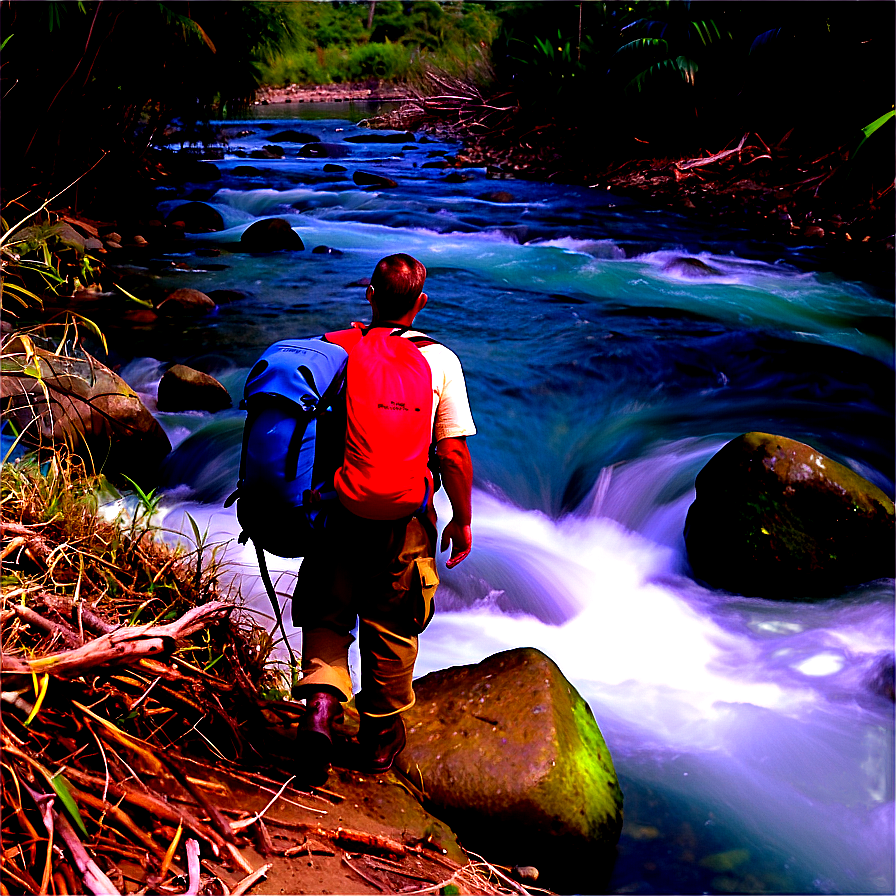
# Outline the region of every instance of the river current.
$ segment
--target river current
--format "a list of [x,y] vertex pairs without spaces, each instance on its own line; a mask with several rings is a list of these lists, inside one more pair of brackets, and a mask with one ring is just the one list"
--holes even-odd
[[[394,144],[348,141],[377,134],[355,124],[363,109],[297,106],[257,107],[254,119],[226,123],[231,135],[218,180],[162,195],[164,212],[193,197],[208,201],[224,215],[226,230],[198,238],[151,270],[160,286],[232,291],[214,315],[196,322],[168,321],[112,335],[124,376],[154,409],[155,388],[166,364],[184,362],[215,375],[238,403],[247,369],[277,339],[317,334],[366,318],[363,283],[381,256],[404,250],[425,262],[430,302],[417,324],[456,351],[463,363],[478,433],[470,442],[475,469],[473,554],[458,569],[442,572],[437,615],[422,639],[417,673],[480,660],[507,647],[534,646],[549,654],[589,702],[613,756],[625,798],[625,822],[609,890],[618,893],[894,893],[894,582],[886,579],[815,601],[771,602],[707,589],[689,576],[681,533],[698,471],[727,440],[749,430],[767,431],[808,442],[894,494],[893,299],[888,289],[827,272],[823,252],[754,240],[748,234],[650,210],[603,190],[494,178],[484,169],[462,169],[463,181],[437,165],[459,147],[419,135]],[[226,549],[226,561],[250,607],[271,616],[252,553],[234,542],[240,527],[223,502],[236,481],[243,413],[156,413],[176,447],[165,466],[165,524],[189,534],[186,511]],[[286,218],[307,250],[259,255],[231,252],[249,223],[267,215]],[[302,143],[282,143],[283,159],[246,158],[290,126],[334,145],[331,158],[300,156]],[[289,598],[299,561],[271,560],[281,594]],[[397,188],[357,187],[351,179],[357,169],[391,177]]]

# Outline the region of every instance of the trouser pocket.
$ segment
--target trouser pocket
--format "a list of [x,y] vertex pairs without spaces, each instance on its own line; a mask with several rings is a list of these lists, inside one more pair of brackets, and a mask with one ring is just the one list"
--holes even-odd
[[409,589],[406,598],[406,604],[416,631],[421,632],[427,627],[433,616],[435,607],[434,598],[439,582],[439,578],[434,558],[422,557],[414,560],[409,571],[410,575]]

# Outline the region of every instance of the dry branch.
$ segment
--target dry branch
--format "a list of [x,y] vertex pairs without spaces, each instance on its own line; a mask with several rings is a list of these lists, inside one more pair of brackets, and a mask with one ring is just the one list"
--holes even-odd
[[57,675],[81,674],[90,668],[136,662],[142,657],[171,652],[176,642],[184,639],[204,628],[227,617],[233,611],[233,605],[223,602],[212,602],[192,609],[174,623],[159,626],[150,624],[122,628],[101,636],[77,649],[32,660],[23,660],[4,653],[0,659],[0,665],[5,672],[26,674],[48,672]]

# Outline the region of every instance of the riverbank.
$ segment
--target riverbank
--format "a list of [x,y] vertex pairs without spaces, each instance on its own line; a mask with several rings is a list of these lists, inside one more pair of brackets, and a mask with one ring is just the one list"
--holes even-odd
[[256,103],[263,105],[286,103],[378,102],[404,101],[413,98],[413,93],[408,87],[371,80],[363,83],[352,83],[305,86],[293,84],[282,87],[263,87],[257,92]]

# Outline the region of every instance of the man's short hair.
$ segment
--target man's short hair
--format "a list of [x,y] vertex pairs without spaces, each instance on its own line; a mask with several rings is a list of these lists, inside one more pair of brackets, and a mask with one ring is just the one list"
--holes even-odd
[[421,293],[426,279],[426,268],[421,262],[407,254],[402,253],[385,257],[377,264],[370,282],[374,289],[374,302],[381,318],[385,320],[393,320],[400,317],[409,311]]

